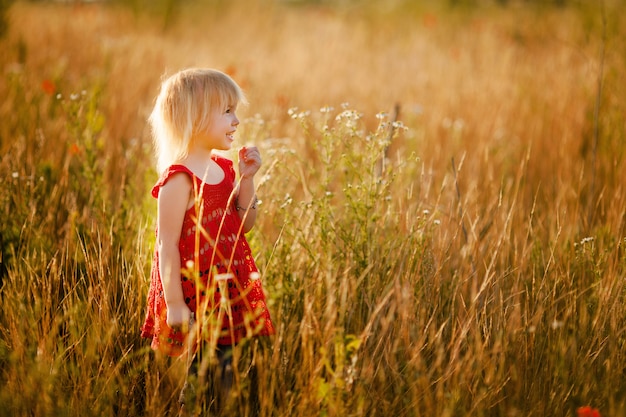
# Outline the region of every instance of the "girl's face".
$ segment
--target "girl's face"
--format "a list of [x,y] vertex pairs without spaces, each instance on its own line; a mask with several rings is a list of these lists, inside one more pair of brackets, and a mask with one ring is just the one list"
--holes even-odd
[[210,126],[205,130],[196,134],[196,143],[201,147],[212,150],[230,150],[234,139],[234,135],[239,124],[239,121],[235,113],[237,105],[234,105],[229,105],[224,108],[219,108],[212,111]]

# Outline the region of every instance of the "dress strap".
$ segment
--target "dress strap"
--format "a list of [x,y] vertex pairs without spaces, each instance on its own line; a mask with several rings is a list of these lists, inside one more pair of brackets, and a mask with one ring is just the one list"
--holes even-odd
[[165,170],[157,182],[152,189],[151,193],[154,198],[158,198],[158,196],[160,189],[174,174],[181,173],[185,173],[189,175],[193,179],[195,176],[192,171],[187,168],[186,166],[178,164],[174,164],[176,165],[172,165]]
[[213,153],[212,158],[223,170],[225,172],[226,178],[230,183],[234,182],[236,175],[234,170],[234,166],[233,161],[227,158],[214,154]]

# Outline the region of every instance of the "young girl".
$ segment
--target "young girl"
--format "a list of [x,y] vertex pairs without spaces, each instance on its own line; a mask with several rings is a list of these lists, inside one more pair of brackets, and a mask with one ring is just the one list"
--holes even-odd
[[239,122],[235,113],[238,104],[246,101],[237,83],[224,73],[208,69],[188,69],[177,73],[164,81],[149,121],[152,128],[160,176],[151,193],[158,201],[157,239],[152,268],[146,319],[142,328],[142,336],[152,339],[151,347],[174,357],[185,352],[191,354],[209,351],[208,357],[220,358],[222,368],[228,366],[232,346],[252,337],[275,334],[268,310],[258,271],[244,234],[252,228],[256,218],[257,202],[254,186],[254,177],[262,163],[257,147],[242,147],[238,153],[239,179],[237,183],[233,162],[211,151],[231,149]]

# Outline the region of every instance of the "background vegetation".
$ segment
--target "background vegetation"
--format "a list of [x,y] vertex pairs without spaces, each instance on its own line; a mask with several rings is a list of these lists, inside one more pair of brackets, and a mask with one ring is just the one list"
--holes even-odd
[[[260,145],[265,162],[258,183],[261,214],[251,237],[278,333],[260,362],[261,416],[574,416],[578,407],[591,404],[607,417],[626,413],[625,207],[626,55],[623,2],[599,2],[447,2],[427,6],[406,2],[157,2],[148,13],[141,3],[0,3],[8,28],[0,44],[0,416],[159,416],[177,412],[176,399],[184,378],[184,362],[155,356],[138,334],[144,313],[154,239],[155,204],[148,192],[156,178],[146,120],[162,76],[187,66],[211,66],[228,72],[244,87],[251,103],[238,134],[239,143]],[[246,380],[242,374],[230,411],[246,414]]]

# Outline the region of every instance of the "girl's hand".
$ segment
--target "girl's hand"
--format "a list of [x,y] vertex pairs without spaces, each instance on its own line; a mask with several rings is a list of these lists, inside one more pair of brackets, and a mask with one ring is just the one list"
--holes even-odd
[[258,171],[261,165],[261,158],[259,150],[255,145],[250,147],[242,147],[239,151],[239,172],[241,178],[252,178]]
[[190,326],[191,312],[186,304],[183,303],[182,305],[175,305],[167,306],[167,325],[173,329],[176,330],[188,331]]

